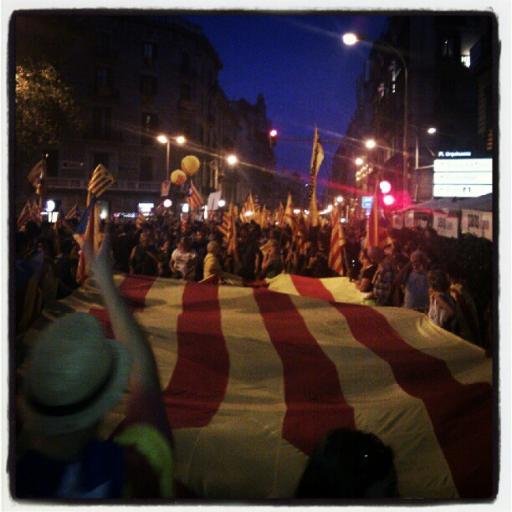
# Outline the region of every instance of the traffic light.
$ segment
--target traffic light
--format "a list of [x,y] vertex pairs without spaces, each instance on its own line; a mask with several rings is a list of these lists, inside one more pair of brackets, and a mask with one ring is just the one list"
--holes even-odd
[[269,142],[270,148],[274,148],[277,142],[277,137],[278,133],[276,129],[271,129],[269,132]]
[[391,194],[392,186],[390,182],[386,180],[379,181],[379,188],[381,197],[382,205],[385,207],[390,207],[395,204],[396,200],[393,194]]

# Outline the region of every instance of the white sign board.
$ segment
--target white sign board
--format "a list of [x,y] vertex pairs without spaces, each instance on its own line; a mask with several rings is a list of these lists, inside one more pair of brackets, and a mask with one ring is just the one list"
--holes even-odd
[[461,233],[469,233],[479,237],[482,237],[492,241],[492,212],[487,212],[476,210],[462,210],[461,223]]
[[488,158],[456,158],[452,159],[434,159],[433,192],[433,197],[476,197],[487,194],[492,192],[492,159]]
[[433,211],[433,228],[438,234],[440,236],[451,238],[458,238],[459,220],[457,216],[449,216],[448,212],[438,211]]

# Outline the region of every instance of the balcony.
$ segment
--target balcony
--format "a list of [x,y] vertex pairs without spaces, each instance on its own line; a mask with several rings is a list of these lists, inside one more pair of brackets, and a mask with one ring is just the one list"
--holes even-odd
[[[113,192],[129,192],[160,193],[160,189],[161,183],[153,181],[121,180],[116,180],[116,182],[108,189]],[[88,180],[83,178],[65,178],[61,177],[53,178],[48,177],[46,181],[46,184],[49,190],[61,189],[64,190],[87,190]]]

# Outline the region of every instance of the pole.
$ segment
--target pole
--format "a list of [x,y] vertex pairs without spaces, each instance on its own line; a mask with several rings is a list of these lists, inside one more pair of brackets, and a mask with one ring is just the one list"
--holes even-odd
[[166,147],[166,166],[164,180],[168,180],[169,178],[169,174],[170,154],[170,142],[171,141],[167,140]]
[[408,151],[407,143],[408,139],[408,135],[407,131],[408,125],[408,69],[405,60],[401,54],[397,49],[396,51],[399,56],[401,60],[404,67],[404,97],[403,120],[403,146],[402,150],[403,164],[403,189],[404,193],[408,191],[408,187],[407,164],[408,159],[407,155]]

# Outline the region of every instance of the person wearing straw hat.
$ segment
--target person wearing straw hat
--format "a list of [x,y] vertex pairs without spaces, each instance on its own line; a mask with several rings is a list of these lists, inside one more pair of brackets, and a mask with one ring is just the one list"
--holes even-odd
[[[85,245],[85,253],[109,314],[116,340],[106,339],[96,319],[85,313],[73,313],[57,319],[39,335],[30,355],[19,404],[23,428],[17,444],[27,446],[16,462],[14,494],[16,498],[42,499],[93,499],[173,497],[171,434],[161,397],[157,368],[150,346],[127,308],[114,283],[110,263],[110,243],[107,235],[96,255],[89,240]],[[96,436],[97,428],[106,413],[118,403],[128,388],[126,417],[117,434],[111,439],[101,440]]]

